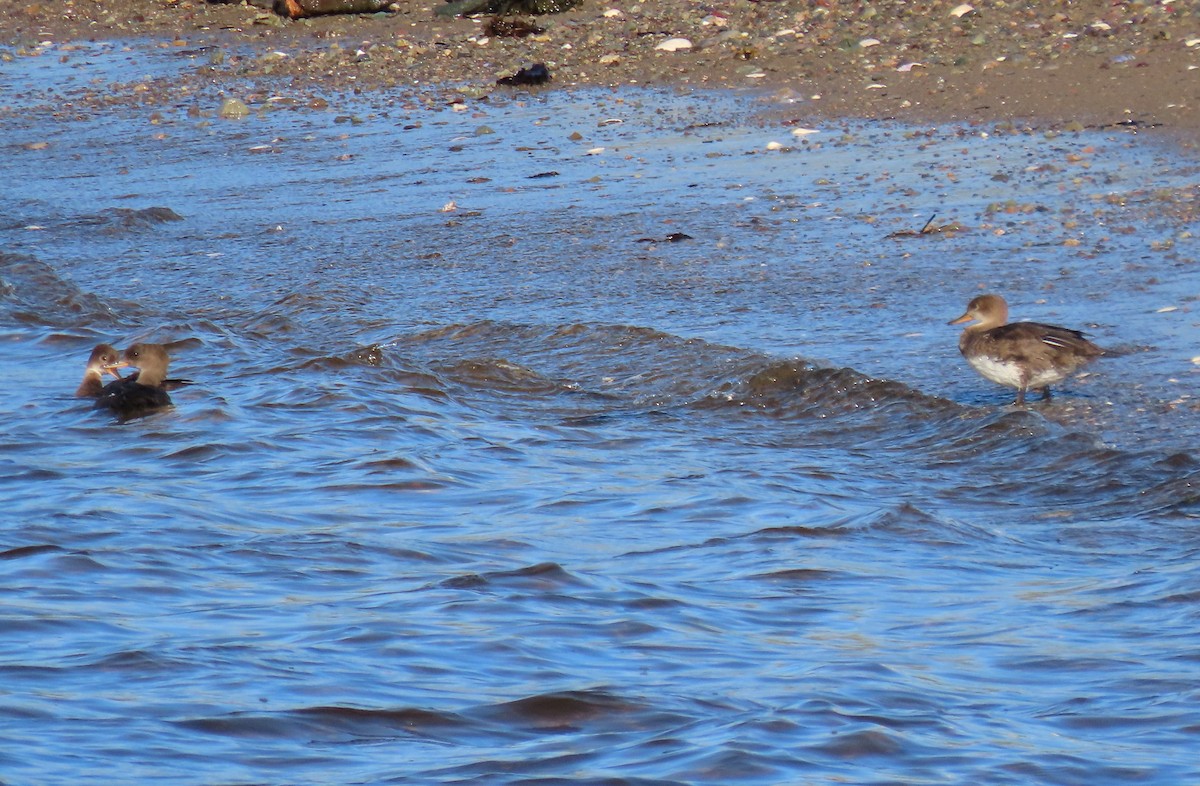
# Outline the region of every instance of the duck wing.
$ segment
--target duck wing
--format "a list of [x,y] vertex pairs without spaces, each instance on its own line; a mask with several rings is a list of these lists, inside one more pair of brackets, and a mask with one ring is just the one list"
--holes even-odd
[[1036,370],[1054,368],[1070,371],[1105,353],[1103,349],[1088,340],[1081,331],[1033,322],[1017,322],[1000,326],[966,338],[970,351],[1004,363],[1023,363]]
[[171,400],[164,388],[144,385],[128,379],[124,379],[110,383],[103,388],[95,403],[96,408],[109,409],[121,419],[128,419],[171,406]]

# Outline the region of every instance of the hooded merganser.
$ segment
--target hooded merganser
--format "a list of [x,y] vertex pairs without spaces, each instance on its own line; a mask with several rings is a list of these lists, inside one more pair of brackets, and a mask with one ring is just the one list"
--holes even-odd
[[138,343],[130,346],[122,354],[121,359],[104,368],[109,370],[121,367],[134,366],[140,370],[137,374],[110,383],[103,388],[96,401],[96,407],[109,409],[121,420],[131,419],[171,405],[171,400],[164,387],[169,360],[168,354],[163,346],[156,344]]
[[75,394],[76,397],[86,397],[95,398],[100,395],[104,387],[103,378],[106,373],[120,380],[121,376],[116,369],[119,357],[118,351],[109,344],[99,344],[93,349],[88,361],[83,379]]
[[1018,389],[1015,404],[1024,405],[1026,390],[1041,390],[1043,399],[1050,399],[1050,385],[1058,383],[1092,360],[1107,353],[1103,349],[1087,340],[1081,332],[1072,329],[1031,322],[1008,323],[1008,306],[1003,298],[991,293],[972,298],[963,315],[948,324],[976,321],[964,329],[959,341],[960,352],[975,370],[989,380]]

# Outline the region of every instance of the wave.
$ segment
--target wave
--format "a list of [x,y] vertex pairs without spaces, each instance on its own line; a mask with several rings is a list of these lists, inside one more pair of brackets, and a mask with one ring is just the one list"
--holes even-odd
[[611,723],[620,724],[620,718],[647,710],[640,704],[599,688],[593,689],[559,691],[530,695],[515,700],[464,707],[458,710],[442,710],[412,707],[387,708],[319,705],[265,713],[232,713],[220,716],[192,718],[174,721],[180,727],[215,735],[246,738],[278,737],[310,740],[334,738],[443,737],[485,733],[507,739],[517,734],[525,735],[591,726],[598,732]]
[[31,256],[0,252],[0,320],[21,327],[89,328],[117,325],[121,315],[134,307],[123,301],[109,300],[82,289],[73,282],[59,275],[53,267]]

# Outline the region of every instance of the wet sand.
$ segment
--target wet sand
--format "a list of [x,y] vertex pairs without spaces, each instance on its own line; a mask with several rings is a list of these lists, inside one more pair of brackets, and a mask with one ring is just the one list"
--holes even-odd
[[[518,39],[488,34],[489,17],[447,19],[433,13],[439,3],[399,0],[393,13],[329,16],[291,22],[254,5],[209,4],[192,0],[130,0],[117,6],[82,0],[20,0],[0,5],[0,55],[7,59],[36,54],[40,43],[135,38],[157,39],[161,46],[214,54],[194,78],[209,84],[257,78],[264,88],[322,91],[445,87],[475,99],[495,89],[495,80],[537,61],[549,66],[554,86],[669,85],[766,89],[795,100],[787,105],[798,116],[846,116],[914,122],[944,120],[1070,129],[1122,123],[1164,129],[1193,144],[1200,129],[1200,10],[1190,1],[1114,4],[1104,0],[1040,2],[1019,8],[1001,3],[909,2],[886,0],[869,3],[738,1],[698,5],[687,0],[635,3],[586,0],[578,10],[526,19],[544,30]],[[178,101],[180,84],[110,85],[110,101],[126,90],[141,103]],[[679,37],[692,47],[670,52],[658,47]]]

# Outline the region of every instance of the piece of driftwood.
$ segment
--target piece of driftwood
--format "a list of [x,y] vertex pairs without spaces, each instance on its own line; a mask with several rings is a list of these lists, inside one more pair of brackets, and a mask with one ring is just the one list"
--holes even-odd
[[293,19],[334,14],[364,14],[392,10],[396,0],[275,0],[273,8],[277,14]]

